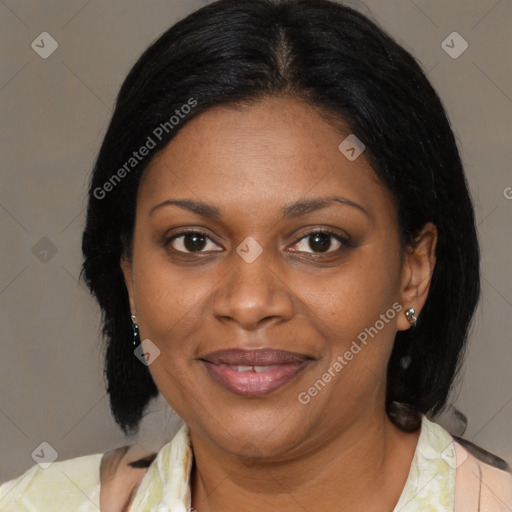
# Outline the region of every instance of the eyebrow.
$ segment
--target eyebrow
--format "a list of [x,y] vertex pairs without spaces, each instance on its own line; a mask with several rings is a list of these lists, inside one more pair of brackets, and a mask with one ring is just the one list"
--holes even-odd
[[[366,209],[361,205],[343,197],[334,195],[332,196],[300,200],[282,207],[281,211],[284,219],[289,219],[298,217],[327,207],[335,202],[357,209],[369,217],[371,216]],[[189,199],[170,199],[158,204],[151,208],[149,215],[162,208],[170,205],[174,205],[192,212],[198,215],[206,218],[221,219],[222,215],[220,209],[215,206],[200,201]]]
[[361,205],[343,197],[334,195],[332,196],[323,197],[312,199],[304,199],[288,205],[285,205],[282,209],[283,218],[287,219],[296,217],[325,208],[335,202],[357,209],[369,217],[370,215],[366,209]]

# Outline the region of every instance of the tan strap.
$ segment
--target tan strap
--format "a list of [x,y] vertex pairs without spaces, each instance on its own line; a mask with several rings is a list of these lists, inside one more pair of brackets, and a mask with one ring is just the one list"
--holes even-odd
[[480,512],[481,478],[481,470],[475,458],[469,454],[469,452],[458,443],[454,441],[453,445],[455,450],[456,470],[455,497],[454,512]]
[[458,443],[454,442],[456,457],[456,475],[454,512],[512,512],[512,473],[499,469],[479,460]]

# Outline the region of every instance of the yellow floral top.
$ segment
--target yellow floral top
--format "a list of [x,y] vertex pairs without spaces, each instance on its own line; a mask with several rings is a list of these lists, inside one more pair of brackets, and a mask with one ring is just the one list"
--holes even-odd
[[[7,512],[99,512],[100,475],[99,470],[102,453],[54,463],[45,470],[36,465],[20,477],[0,485],[0,511]],[[463,461],[457,460],[452,437],[443,428],[423,417],[421,431],[407,481],[394,512],[453,512],[454,506],[456,467]],[[130,512],[188,512],[191,508],[190,475],[193,455],[190,443],[188,426],[184,425],[170,442],[161,449],[145,474],[136,493]]]

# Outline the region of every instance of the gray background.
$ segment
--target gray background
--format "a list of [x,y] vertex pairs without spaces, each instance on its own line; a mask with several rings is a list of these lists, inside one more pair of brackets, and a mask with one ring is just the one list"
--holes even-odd
[[[99,330],[99,309],[77,280],[81,263],[80,239],[84,221],[86,186],[89,173],[106,128],[118,88],[138,56],[157,36],[177,20],[207,2],[196,0],[45,0],[0,0],[2,54],[0,88],[2,157],[1,162],[0,225],[3,248],[0,275],[1,346],[0,373],[0,482],[16,476],[34,464],[30,454],[43,440],[52,444],[61,459],[108,450],[126,443],[110,416],[103,382]],[[511,157],[512,68],[510,59],[512,0],[366,0],[366,6],[351,2],[381,25],[419,59],[446,106],[459,143],[474,199],[483,255],[483,295],[472,336],[464,377],[454,393],[455,404],[470,418],[466,437],[512,462],[512,359],[510,324],[512,314],[511,243],[512,194]],[[153,442],[177,428],[176,421],[163,410],[147,418],[157,432]],[[453,59],[442,48],[440,43],[456,30],[470,45],[460,57]],[[57,51],[43,60],[30,45],[45,30],[59,43]],[[148,424],[143,431],[148,439]]]

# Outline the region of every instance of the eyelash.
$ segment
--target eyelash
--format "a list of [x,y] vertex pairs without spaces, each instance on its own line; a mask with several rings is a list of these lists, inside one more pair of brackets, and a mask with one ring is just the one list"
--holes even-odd
[[[318,234],[330,235],[343,246],[333,251],[329,250],[325,252],[315,252],[293,251],[292,252],[309,254],[321,256],[322,255],[333,254],[339,252],[344,248],[352,248],[357,247],[349,237],[344,237],[337,233],[327,230],[323,230],[315,229],[317,230],[310,231],[306,233],[294,243],[291,245],[296,245],[305,239],[313,235]],[[207,233],[199,230],[188,230],[186,231],[182,231],[171,236],[165,239],[162,245],[166,247],[173,241],[184,236],[193,234],[200,235],[215,243]],[[197,251],[187,252],[174,249],[177,252],[181,254],[201,254],[205,251]],[[215,252],[223,252],[217,250]]]

